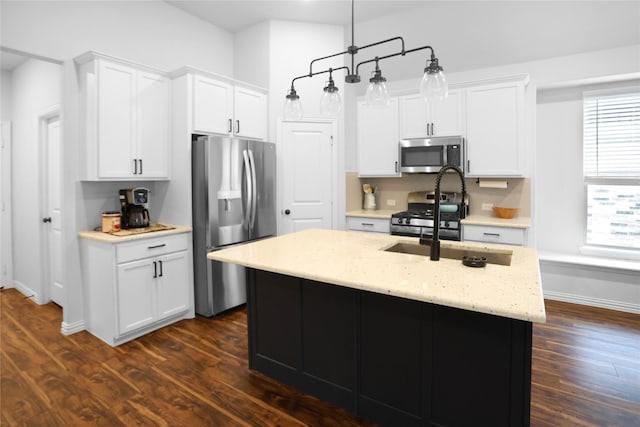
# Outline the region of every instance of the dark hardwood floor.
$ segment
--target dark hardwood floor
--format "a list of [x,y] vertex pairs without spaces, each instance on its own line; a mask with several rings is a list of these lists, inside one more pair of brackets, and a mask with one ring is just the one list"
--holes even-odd
[[[0,358],[1,380],[0,388],[1,425],[6,426],[119,426],[142,425],[177,426],[362,426],[374,424],[248,370],[247,359],[246,312],[243,308],[216,319],[198,318],[180,322],[115,348],[109,346],[85,331],[67,337],[60,333],[61,309],[54,304],[38,306],[15,290],[0,291]],[[546,300],[548,323],[534,326],[531,419],[532,426],[640,426],[640,316],[630,314]]]

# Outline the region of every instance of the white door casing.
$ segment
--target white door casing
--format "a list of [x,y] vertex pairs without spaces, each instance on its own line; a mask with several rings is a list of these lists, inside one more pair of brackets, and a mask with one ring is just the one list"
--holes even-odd
[[0,180],[0,213],[1,217],[0,222],[0,287],[13,287],[12,250],[11,185],[11,122],[1,122],[1,129],[0,156],[0,167],[1,173]]
[[44,269],[42,277],[45,278],[45,285],[43,302],[50,300],[63,307],[65,299],[63,280],[62,207],[61,132],[61,125],[59,113],[59,106],[55,105],[39,115],[41,148],[42,176],[41,193],[43,245],[43,265]]
[[300,121],[279,121],[278,132],[278,187],[280,204],[279,209],[278,234],[284,234],[311,228],[319,228],[332,229],[337,223],[337,203],[335,199],[337,192],[337,157],[338,145],[336,120],[307,119]]

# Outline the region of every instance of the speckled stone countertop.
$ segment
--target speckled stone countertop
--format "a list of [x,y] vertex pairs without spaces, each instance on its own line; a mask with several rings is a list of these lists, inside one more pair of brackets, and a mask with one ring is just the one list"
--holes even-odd
[[172,225],[173,229],[141,233],[125,236],[119,236],[92,230],[81,231],[78,233],[79,237],[86,239],[109,243],[121,243],[135,240],[152,238],[157,237],[161,237],[173,234],[186,233],[191,232],[191,227]]
[[[462,224],[475,225],[505,227],[522,228],[529,228],[531,225],[531,219],[528,217],[522,217],[518,216],[512,219],[504,219],[493,216],[477,215],[470,215],[461,221]],[[345,216],[350,217],[363,217],[379,219],[390,219],[392,214],[400,211],[398,210],[363,210],[347,211]]]
[[277,273],[358,289],[506,317],[534,322],[545,322],[545,311],[536,249],[466,242],[441,241],[442,248],[447,246],[492,251],[513,251],[511,265],[507,266],[489,264],[481,269],[463,266],[461,261],[443,258],[435,262],[424,256],[383,251],[388,247],[400,242],[417,243],[417,239],[376,233],[366,233],[350,231],[310,229],[209,253],[208,258]]

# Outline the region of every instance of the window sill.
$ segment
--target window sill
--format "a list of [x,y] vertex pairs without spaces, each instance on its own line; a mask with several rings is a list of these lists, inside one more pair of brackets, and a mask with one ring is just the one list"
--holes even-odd
[[603,269],[636,275],[640,272],[640,262],[635,260],[623,259],[616,259],[608,257],[581,255],[552,252],[538,251],[539,259],[541,262],[545,262],[561,264],[571,264],[583,267],[589,267],[601,270]]

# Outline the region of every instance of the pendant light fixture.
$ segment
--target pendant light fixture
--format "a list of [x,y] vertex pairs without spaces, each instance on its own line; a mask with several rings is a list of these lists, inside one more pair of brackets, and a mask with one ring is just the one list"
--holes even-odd
[[[355,45],[354,38],[355,31],[354,24],[354,16],[355,0],[351,1],[351,44],[345,51],[314,59],[310,62],[309,73],[294,78],[291,82],[291,88],[287,94],[282,116],[287,120],[302,119],[302,110],[300,99],[295,90],[294,84],[296,80],[314,76],[325,73],[329,73],[329,80],[321,100],[321,113],[327,115],[335,115],[341,111],[340,98],[332,78],[332,72],[344,69],[348,71],[344,82],[351,83],[357,83],[361,81],[359,69],[362,65],[375,62],[375,68],[370,79],[366,95],[367,105],[378,107],[384,107],[389,105],[389,96],[385,85],[386,81],[377,63],[382,60],[426,49],[430,50],[431,54],[427,60],[427,64],[420,85],[420,94],[425,100],[442,99],[448,96],[448,85],[432,46],[426,46],[405,50],[404,39],[399,36],[366,45],[359,47]],[[355,64],[355,55],[362,50],[391,42],[399,42],[402,48],[397,52],[367,60]],[[314,72],[313,67],[316,62],[347,54],[351,55],[351,67],[346,66]]]
[[425,101],[434,100],[442,100],[448,96],[448,85],[445,77],[443,73],[443,68],[438,63],[438,59],[434,57],[433,52],[431,59],[424,70],[424,75],[421,81],[420,88],[420,95]]
[[286,96],[286,100],[283,109],[283,116],[285,120],[299,120],[303,118],[302,105],[292,83],[292,87]]
[[320,108],[321,114],[325,116],[332,117],[336,117],[340,113],[342,106],[341,99],[339,93],[339,89],[335,85],[332,77],[332,73],[333,69],[329,68],[329,80],[325,88],[321,99]]
[[385,83],[387,79],[383,77],[378,65],[378,61],[376,59],[376,66],[372,76],[369,81],[370,82],[366,92],[365,101],[366,105],[377,108],[384,108],[390,105],[389,95]]

